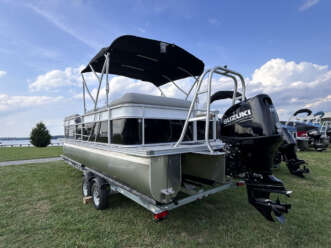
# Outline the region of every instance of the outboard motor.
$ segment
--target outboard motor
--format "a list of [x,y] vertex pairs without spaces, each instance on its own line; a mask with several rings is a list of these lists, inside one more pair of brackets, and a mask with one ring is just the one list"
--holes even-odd
[[331,142],[331,128],[329,128],[326,130],[326,134],[329,139],[330,144]]
[[316,139],[320,139],[321,135],[321,133],[316,129],[312,129],[314,130],[309,130],[308,132],[308,136],[312,138],[318,140]]
[[[286,190],[282,181],[272,175],[273,158],[279,147],[282,142],[282,138],[280,134],[280,125],[277,113],[269,96],[264,94],[261,94],[254,97],[240,101],[240,102],[231,106],[224,114],[221,120],[220,129],[220,139],[225,142],[228,153],[226,160],[227,174],[233,177],[240,177],[245,179],[247,188],[248,201],[268,220],[273,221],[272,212],[275,216],[282,224],[285,219],[283,214],[287,213],[291,206],[290,204],[286,204],[280,203],[279,198],[275,201],[270,200],[270,194],[275,193],[289,196],[291,192]],[[237,91],[236,95],[232,93],[223,93],[223,98],[217,97],[217,94],[222,96],[222,92],[217,92],[211,98],[212,101],[232,97],[237,97]]]
[[[304,160],[300,160],[297,158],[296,149],[296,142],[294,138],[290,133],[287,128],[283,127],[281,129],[281,136],[283,140],[282,144],[280,145],[278,154],[276,154],[276,160],[278,159],[279,161],[275,161],[275,157],[274,159],[274,163],[280,163],[282,158],[286,163],[287,167],[291,174],[301,177],[305,177],[304,176],[305,173],[309,173],[309,169],[305,167],[306,163]],[[279,160],[279,156],[280,156],[280,160]]]
[[307,132],[309,138],[311,138],[311,142],[316,151],[321,151],[325,150],[328,146],[327,141],[324,140],[324,138],[321,138],[322,135],[318,129],[312,129]]

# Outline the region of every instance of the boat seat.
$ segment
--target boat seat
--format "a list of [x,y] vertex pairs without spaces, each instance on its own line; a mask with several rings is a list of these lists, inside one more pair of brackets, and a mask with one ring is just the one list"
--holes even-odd
[[175,98],[171,98],[162,96],[157,96],[144,94],[134,93],[126,93],[126,94],[119,98],[111,102],[110,106],[112,107],[117,106],[124,104],[142,104],[149,105],[164,106],[182,108],[189,108],[192,102],[184,100]]

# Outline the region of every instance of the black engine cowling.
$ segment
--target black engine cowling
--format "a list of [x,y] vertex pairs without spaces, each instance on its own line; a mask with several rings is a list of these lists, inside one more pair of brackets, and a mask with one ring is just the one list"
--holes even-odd
[[328,128],[326,132],[327,136],[331,137],[331,128]]
[[268,95],[262,94],[236,104],[232,106],[226,111],[221,120],[220,137],[223,142],[227,144],[228,154],[226,162],[227,169],[227,173],[232,176],[245,174],[245,178],[247,187],[248,201],[267,219],[273,222],[272,212],[280,222],[284,221],[283,214],[288,212],[288,208],[292,207],[288,204],[282,204],[278,200],[274,202],[269,199],[271,193],[283,194],[288,196],[291,192],[286,190],[281,180],[278,179],[272,175],[273,158],[279,147],[282,141],[280,133],[280,125],[277,113],[271,99]]
[[309,138],[309,142],[315,149],[315,150],[319,151],[323,151],[323,150],[327,149],[329,141],[328,142],[328,137],[322,137],[322,133],[316,128],[315,129],[309,130],[307,133],[310,139]]
[[234,105],[226,111],[222,118],[220,136],[221,140],[234,146],[240,147],[241,154],[241,158],[250,172],[255,173],[271,174],[271,170],[273,163],[273,159],[274,155],[282,141],[279,131],[279,120],[271,99],[266,94],[262,94]]

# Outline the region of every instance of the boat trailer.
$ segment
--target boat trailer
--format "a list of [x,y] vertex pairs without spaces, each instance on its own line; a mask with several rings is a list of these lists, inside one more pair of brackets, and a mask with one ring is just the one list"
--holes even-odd
[[[208,189],[204,189],[204,187],[201,187],[197,190],[183,188],[183,192],[188,196],[179,198],[170,203],[166,204],[161,204],[157,202],[151,198],[115,180],[100,173],[77,162],[61,154],[61,156],[64,162],[76,169],[82,171],[84,176],[93,174],[94,177],[98,177],[103,179],[110,187],[109,193],[114,194],[119,193],[132,200],[146,209],[153,213],[153,218],[156,222],[162,220],[167,217],[170,211],[182,206],[207,197],[216,193],[232,188],[243,186],[245,185],[245,181],[236,181],[238,182],[231,181],[224,184],[215,186]],[[202,186],[208,186],[206,185],[201,185]],[[196,185],[190,185],[193,186],[198,186]]]

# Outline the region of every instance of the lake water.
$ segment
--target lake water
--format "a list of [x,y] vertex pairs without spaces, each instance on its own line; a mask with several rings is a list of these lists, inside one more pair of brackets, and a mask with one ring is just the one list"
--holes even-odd
[[[0,145],[21,145],[19,144],[26,145],[31,144],[29,139],[19,140],[4,140],[0,139]],[[51,144],[60,143],[64,142],[63,141],[62,139],[51,139]]]

